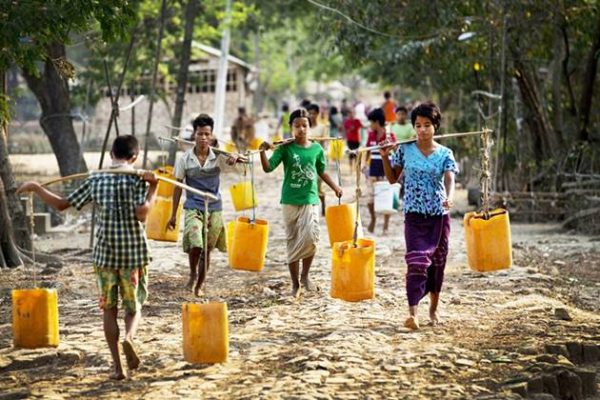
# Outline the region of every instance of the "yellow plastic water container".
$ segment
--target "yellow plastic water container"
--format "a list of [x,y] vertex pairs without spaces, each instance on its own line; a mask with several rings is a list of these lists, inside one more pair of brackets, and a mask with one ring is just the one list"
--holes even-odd
[[[330,244],[333,247],[334,242],[341,242],[351,240],[353,239],[356,217],[356,203],[350,203],[327,207],[325,215],[326,219],[328,233]],[[363,237],[362,226],[359,218],[358,238]]]
[[[162,181],[158,181],[156,196],[171,197],[173,194],[175,186],[173,184]],[[174,171],[172,166],[164,166],[154,170],[154,172],[157,176],[161,176],[172,180],[176,180],[173,174],[173,170]]]
[[23,290],[12,290],[13,318],[13,342],[15,347],[28,348],[51,347],[55,347],[59,345],[58,309],[57,302],[57,293],[55,289],[21,289]]
[[260,138],[255,138],[251,140],[248,146],[249,149],[252,150],[258,150],[263,141],[265,141]]
[[160,241],[177,242],[179,233],[182,205],[181,201],[177,210],[176,225],[174,229],[167,229],[167,224],[171,216],[172,210],[172,197],[163,197],[157,196],[155,202],[148,215],[146,221],[146,234],[149,239]]
[[235,144],[231,142],[226,142],[224,145],[224,150],[231,153],[235,153],[237,152],[237,148]]
[[338,242],[334,243],[332,254],[331,297],[338,298],[347,301],[354,302],[364,300],[373,299],[375,295],[374,287],[375,279],[375,274],[374,270],[375,262],[375,244],[374,240],[364,238],[357,240],[357,247],[352,247],[352,241]]
[[267,220],[256,219],[252,224],[248,218],[244,217],[238,217],[234,224],[229,249],[228,247],[230,266],[234,269],[252,271],[256,272],[261,271],[264,265],[268,241],[268,236],[269,226]]
[[227,362],[229,346],[228,327],[228,312],[227,303],[216,303],[200,304],[186,303],[182,305],[183,337],[183,348],[184,358],[188,363],[197,364],[207,363],[211,364]]
[[226,233],[226,240],[228,255],[228,261],[230,266],[234,264],[232,262],[233,258],[233,256],[232,258],[233,252],[231,251],[233,244],[233,237],[235,226],[235,221],[231,221],[227,224]]
[[344,148],[345,144],[344,144],[343,140],[333,140],[330,142],[329,149],[329,159],[338,161],[343,159],[344,153]]
[[256,193],[252,184],[251,181],[242,181],[232,185],[229,189],[231,194],[233,205],[235,210],[238,211],[249,209],[255,207],[257,204],[257,200]]
[[464,217],[464,222],[465,236],[468,260],[469,265],[472,270],[480,272],[486,272],[507,269],[512,265],[512,254],[511,235],[509,217],[508,211],[503,209],[495,209],[489,212],[489,219],[487,219],[483,213],[473,212],[467,213]]

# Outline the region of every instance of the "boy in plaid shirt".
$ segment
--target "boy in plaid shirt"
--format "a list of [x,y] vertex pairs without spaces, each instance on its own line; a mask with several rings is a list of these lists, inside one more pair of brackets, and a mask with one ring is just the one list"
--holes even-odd
[[[79,210],[88,203],[94,201],[98,207],[97,241],[93,251],[93,261],[100,297],[99,305],[103,310],[103,327],[114,365],[110,378],[120,380],[125,378],[120,358],[118,343],[119,338],[118,315],[118,292],[120,287],[123,307],[125,311],[125,338],[122,344],[129,370],[137,369],[140,361],[133,344],[133,339],[141,318],[141,308],[147,296],[147,268],[150,258],[143,224],[154,200],[157,186],[157,179],[151,171],[145,171],[142,176],[105,173],[91,173],[84,183],[66,198],[58,196],[35,182],[26,182],[18,189],[17,193],[33,191],[46,203],[60,211],[72,206]],[[114,140],[111,153],[112,163],[109,169],[132,170],[139,151],[139,145],[135,136],[127,135],[118,137]]]

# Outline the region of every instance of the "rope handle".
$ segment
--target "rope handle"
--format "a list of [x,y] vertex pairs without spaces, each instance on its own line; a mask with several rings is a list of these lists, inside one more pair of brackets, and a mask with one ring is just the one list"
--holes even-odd
[[359,216],[360,211],[359,206],[359,200],[361,193],[360,187],[360,183],[361,165],[362,157],[359,155],[356,162],[356,200],[355,198],[356,204],[356,214],[354,230],[353,235],[353,240],[352,247],[355,248],[357,247],[358,234],[359,220],[360,214]]
[[28,197],[28,206],[30,210],[29,221],[30,228],[31,232],[32,254],[32,264],[33,286],[35,288],[37,288],[37,277],[35,265],[36,261],[34,238],[35,235],[34,230],[35,226],[33,202],[33,193],[30,193]]
[[489,219],[490,202],[490,198],[489,194],[491,183],[490,160],[490,149],[493,144],[490,135],[492,131],[484,127],[484,128],[481,134],[481,138],[482,142],[480,150],[480,161],[481,165],[480,178],[480,193],[481,207],[480,211],[485,217],[485,219]]

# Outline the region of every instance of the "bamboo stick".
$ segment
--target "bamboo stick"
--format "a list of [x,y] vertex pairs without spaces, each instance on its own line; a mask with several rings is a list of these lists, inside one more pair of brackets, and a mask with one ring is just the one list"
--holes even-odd
[[[131,175],[142,176],[145,171],[144,170],[112,169],[106,169],[104,170],[95,170],[88,173],[81,173],[55,179],[42,183],[41,186],[48,186],[60,182],[78,179],[85,178],[95,173],[108,173],[126,175]],[[214,200],[218,200],[218,197],[210,193],[199,190],[189,186],[181,182],[157,175],[156,178],[161,181],[169,183],[198,195],[206,199]]]
[[[229,156],[233,156],[237,155],[239,156],[238,160],[243,163],[247,163],[248,161],[247,157],[229,152],[212,146],[209,147],[213,150],[213,152]],[[178,142],[183,143],[189,145],[195,145],[195,142],[187,140],[177,137],[168,138],[168,137],[159,136],[158,139],[159,140],[171,142]]]
[[[408,139],[382,145],[378,145],[366,147],[361,148],[353,150],[348,150],[347,153],[356,154],[368,151],[375,150],[387,147],[396,147],[402,144],[410,143],[418,141],[416,137]],[[455,137],[459,137],[472,135],[481,134],[485,132],[491,132],[493,131],[488,129],[486,130],[457,133],[452,133],[435,136],[433,138],[434,140],[450,138]]]

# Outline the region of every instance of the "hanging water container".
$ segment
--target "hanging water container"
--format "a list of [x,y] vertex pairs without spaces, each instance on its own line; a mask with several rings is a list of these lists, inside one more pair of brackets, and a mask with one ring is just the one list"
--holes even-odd
[[237,152],[237,148],[235,144],[231,142],[226,142],[224,145],[224,150],[228,152],[233,153]]
[[332,254],[331,297],[353,302],[375,298],[374,288],[375,276],[374,270],[375,262],[375,243],[372,239],[357,239],[357,247],[352,247],[352,241],[340,242],[334,243]]
[[[174,190],[174,185],[170,183],[159,180],[156,193],[157,196],[172,197]],[[159,176],[173,180],[175,180],[173,173],[173,166],[164,166],[154,170],[154,173]]]
[[251,181],[243,181],[232,185],[229,189],[231,194],[233,204],[235,211],[239,211],[249,209],[257,206],[256,193],[253,186]]
[[338,161],[342,160],[344,155],[344,142],[341,140],[332,140],[329,146],[329,157],[331,160]]
[[228,334],[228,311],[226,303],[219,303],[197,304],[187,303],[182,305],[183,337],[183,352],[185,361],[192,364],[211,363],[209,364],[227,362],[229,345]]
[[263,141],[261,138],[253,138],[248,145],[248,149],[251,150],[258,150]]
[[174,229],[167,229],[167,224],[171,216],[172,210],[172,197],[163,197],[157,196],[154,204],[150,210],[146,220],[146,234],[149,239],[171,242],[177,242],[180,228],[180,219],[182,206],[181,201],[177,210],[176,225]]
[[397,213],[397,208],[398,207],[394,208],[394,192],[398,193],[400,188],[399,184],[395,184],[391,185],[388,181],[379,181],[374,183],[374,209],[376,213],[387,214],[393,214]]
[[264,265],[268,240],[268,234],[269,226],[267,221],[258,219],[251,223],[249,218],[243,217],[238,217],[234,224],[230,244],[228,248],[230,266],[234,269],[252,271],[256,272],[261,271]]
[[471,212],[467,213],[464,217],[464,223],[466,246],[469,266],[472,270],[480,272],[486,272],[507,269],[512,265],[512,254],[511,235],[509,217],[508,211],[503,209],[496,209],[488,213],[490,218],[486,219],[485,213]]
[[[350,204],[343,204],[335,206],[327,206],[325,215],[330,244],[333,247],[334,242],[341,242],[353,239],[353,235],[356,221],[356,206],[355,202]],[[359,218],[358,237],[363,237],[362,226]]]
[[57,293],[55,289],[21,289],[23,290],[12,290],[13,318],[13,342],[15,347],[28,348],[51,347],[55,347],[59,345],[58,311],[57,300]]

